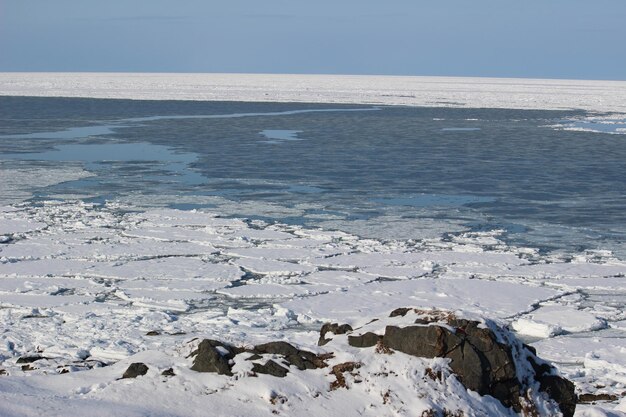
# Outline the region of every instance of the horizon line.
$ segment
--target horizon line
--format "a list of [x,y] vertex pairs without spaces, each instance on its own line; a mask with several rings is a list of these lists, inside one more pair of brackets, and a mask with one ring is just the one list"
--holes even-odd
[[187,71],[179,72],[157,71],[4,71],[0,70],[0,74],[81,74],[132,75],[215,75],[276,76],[308,76],[331,77],[372,77],[381,78],[385,77],[396,78],[424,78],[457,79],[526,80],[549,81],[586,81],[609,82],[626,82],[626,78],[622,79],[602,78],[569,78],[547,77],[519,76],[498,76],[476,75],[436,75],[392,74],[328,73],[303,73],[257,72],[205,72]]

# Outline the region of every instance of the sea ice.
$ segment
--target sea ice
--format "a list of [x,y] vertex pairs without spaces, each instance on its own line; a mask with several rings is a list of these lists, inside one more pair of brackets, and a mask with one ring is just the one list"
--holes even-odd
[[[382,317],[397,307],[445,308],[465,314],[485,315],[510,324],[539,350],[541,356],[557,361],[559,368],[576,383],[580,392],[592,392],[595,385],[602,384],[609,393],[620,393],[625,389],[624,319],[621,289],[625,267],[619,260],[590,254],[573,260],[541,255],[531,249],[506,246],[495,233],[465,234],[453,239],[425,239],[421,241],[375,240],[343,232],[221,218],[212,213],[159,209],[131,213],[112,203],[99,206],[75,202],[51,202],[27,208],[18,206],[0,209],[0,224],[23,221],[19,239],[0,245],[0,321],[4,324],[0,337],[0,368],[10,375],[0,377],[1,412],[31,412],[35,408],[8,408],[6,399],[33,401],[80,411],[84,400],[99,402],[115,398],[105,415],[135,413],[130,399],[143,394],[152,399],[155,391],[204,408],[207,391],[221,392],[217,407],[226,412],[235,398],[256,398],[245,406],[252,413],[267,414],[267,394],[258,387],[289,391],[292,408],[284,408],[308,416],[309,393],[261,376],[258,380],[244,383],[235,394],[227,390],[228,381],[190,374],[186,358],[193,339],[207,335],[236,343],[256,343],[278,338],[316,349],[317,330],[325,320],[362,326],[370,317]],[[144,377],[148,385],[116,380],[131,361],[143,360],[159,365]],[[16,361],[20,356],[35,354],[45,356],[26,373]],[[160,371],[172,367],[178,378],[165,390]],[[340,392],[314,413],[322,413],[346,400]],[[365,415],[379,415],[382,410],[363,408]],[[70,374],[54,376],[58,369],[66,369]],[[318,384],[326,384],[325,374],[320,372]],[[359,391],[365,402],[369,394]],[[474,406],[485,407],[484,399]]]
[[0,94],[10,96],[45,96],[177,100],[330,103],[339,103],[449,107],[549,109],[584,109],[589,111],[626,113],[626,82],[617,81],[560,80],[444,77],[265,74],[215,74],[65,73],[0,73]]

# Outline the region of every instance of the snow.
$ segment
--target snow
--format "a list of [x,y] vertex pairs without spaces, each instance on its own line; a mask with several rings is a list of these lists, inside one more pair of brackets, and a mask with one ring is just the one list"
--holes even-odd
[[296,299],[282,304],[296,313],[321,318],[325,321],[342,322],[357,326],[363,324],[363,320],[368,320],[370,315],[379,316],[399,306],[419,306],[427,308],[455,309],[460,306],[466,311],[486,313],[495,318],[503,318],[512,316],[529,309],[534,303],[555,297],[558,293],[546,288],[525,286],[503,282],[484,280],[416,279],[412,280],[373,282],[368,285],[354,287],[343,291],[326,294],[311,298]]
[[[204,416],[209,408],[214,415],[268,416],[277,414],[305,416],[334,415],[357,416],[376,416],[390,414],[402,416],[421,415],[422,411],[430,408],[464,412],[468,416],[482,416],[487,415],[510,416],[515,415],[493,398],[480,396],[464,389],[458,380],[450,373],[447,362],[441,358],[426,359],[409,356],[398,352],[392,355],[376,353],[374,348],[358,349],[348,346],[345,338],[336,337],[331,343],[338,348],[338,356],[328,360],[328,368],[303,371],[291,367],[286,377],[282,379],[260,374],[253,377],[250,372],[253,365],[242,354],[233,363],[234,377],[197,373],[189,369],[192,360],[188,354],[197,345],[197,341],[184,341],[170,351],[148,349],[128,357],[127,345],[119,341],[104,348],[93,348],[87,352],[79,349],[72,350],[78,358],[88,353],[97,358],[118,361],[106,367],[95,367],[89,371],[74,370],[65,374],[51,373],[47,375],[32,370],[30,376],[21,375],[0,379],[0,394],[5,400],[0,405],[2,415],[35,415],[45,409],[47,415],[57,416],[75,412],[80,414],[110,416],[117,415]],[[328,389],[334,377],[329,371],[330,366],[351,361],[361,365],[355,373],[344,373],[346,388]],[[147,363],[148,373],[135,379],[119,379],[131,362]],[[535,393],[534,397],[544,415],[554,415],[554,406]],[[361,330],[374,331],[380,324],[376,322]],[[160,373],[170,368],[175,376],[164,376]],[[55,362],[53,357],[36,363]],[[441,374],[433,379],[430,375]],[[264,355],[267,360],[273,355]]]
[[547,305],[540,308],[516,320],[512,323],[512,327],[520,334],[540,338],[547,338],[566,333],[577,333],[602,329],[607,326],[606,321],[597,317],[595,314],[582,310],[580,310],[573,306]]
[[255,74],[192,74],[122,73],[0,73],[0,95],[13,96],[35,96],[183,100],[281,102],[337,103],[456,107],[539,109],[582,109],[592,111],[626,113],[626,82],[616,81],[554,80],[530,79],[440,77],[390,76]]
[[14,219],[2,219],[2,222],[0,224],[0,235],[6,235],[26,232],[44,228],[46,225],[43,223],[30,220]]
[[[375,317],[384,317],[396,307],[440,308],[502,320],[535,345],[540,356],[554,361],[582,392],[593,392],[597,384],[618,395],[626,389],[626,318],[622,297],[625,263],[608,256],[598,258],[595,253],[562,260],[527,248],[510,247],[498,240],[497,232],[472,233],[445,240],[431,238],[416,242],[368,239],[342,232],[222,218],[211,212],[152,209],[142,212],[120,211],[116,202],[99,206],[76,202],[50,202],[35,206],[5,206],[0,211],[0,223],[20,237],[0,246],[0,366],[8,375],[0,376],[1,415],[33,415],[38,407],[48,403],[52,415],[84,407],[109,407],[102,415],[131,414],[153,409],[149,399],[158,393],[178,404],[197,404],[199,411],[209,401],[226,415],[242,408],[249,415],[265,415],[273,409],[290,414],[307,415],[341,409],[346,393],[333,393],[309,410],[311,387],[327,385],[327,374],[318,373],[304,383],[298,379],[279,381],[263,375],[254,381],[239,382],[235,393],[225,377],[195,375],[180,350],[202,336],[247,344],[282,339],[315,351],[319,327],[326,321],[363,325]],[[116,381],[129,363],[143,359],[157,368],[136,381]],[[15,359],[36,352],[49,359],[33,362],[34,371],[23,371]],[[288,403],[272,407],[270,391],[288,396]],[[178,378],[165,381],[157,370],[173,367]],[[426,364],[390,363],[386,366],[418,370]],[[491,407],[485,399],[462,399],[476,408]],[[372,392],[357,391],[363,405],[373,402]],[[610,408],[583,407],[579,413],[610,412]],[[86,370],[88,361],[110,363],[108,367]],[[442,386],[437,398],[456,389],[451,381]],[[360,409],[366,415],[381,414],[380,406]],[[424,389],[407,376],[399,384]],[[154,415],[177,413],[165,406]],[[382,381],[372,381],[368,389],[380,389]],[[68,369],[71,373],[56,376],[58,369]],[[29,407],[13,404],[28,399]],[[210,399],[198,393],[214,392]]]

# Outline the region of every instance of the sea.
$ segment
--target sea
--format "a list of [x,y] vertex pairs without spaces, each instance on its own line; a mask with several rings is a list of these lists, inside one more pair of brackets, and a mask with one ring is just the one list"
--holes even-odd
[[[449,108],[291,103],[168,101],[69,98],[0,97],[0,204],[36,205],[49,200],[80,200],[98,205],[116,201],[138,210],[154,207],[213,211],[223,216],[344,231],[366,238],[416,240],[433,237],[448,237],[471,231],[496,231],[506,243],[574,257],[581,253],[626,259],[626,122],[580,111]],[[22,176],[31,171],[42,175]]]

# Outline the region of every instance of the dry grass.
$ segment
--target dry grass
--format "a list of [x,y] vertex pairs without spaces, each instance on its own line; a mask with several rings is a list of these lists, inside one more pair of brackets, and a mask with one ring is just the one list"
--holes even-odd
[[523,396],[519,396],[519,403],[521,408],[520,413],[523,417],[540,417],[540,413],[530,395],[530,390]]
[[375,350],[376,353],[381,354],[392,354],[395,352],[394,351],[385,345],[382,340],[379,340],[376,345]]
[[425,377],[427,377],[434,381],[440,381],[444,378],[443,377],[441,370],[435,371],[431,368],[426,368],[425,373]]
[[346,380],[344,374],[345,372],[349,372],[351,375],[355,376],[358,374],[353,372],[356,369],[360,368],[362,364],[357,362],[346,362],[333,366],[331,373],[333,375],[336,377],[336,381],[333,381],[330,386],[330,391],[335,390],[339,388],[348,388],[346,384]]
[[424,410],[421,415],[420,417],[465,417],[464,411],[460,410],[449,410],[444,408],[442,412],[439,412],[432,409]]

